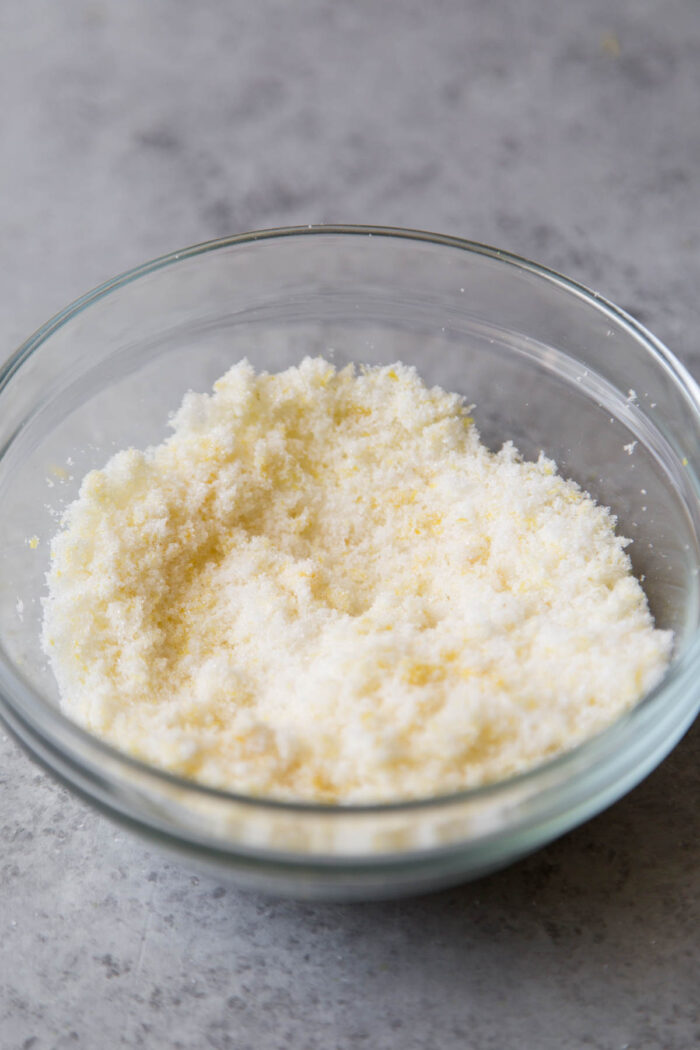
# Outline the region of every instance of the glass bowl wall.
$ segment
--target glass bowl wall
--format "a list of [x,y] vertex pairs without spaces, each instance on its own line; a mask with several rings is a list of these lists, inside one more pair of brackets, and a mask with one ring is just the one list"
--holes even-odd
[[[0,375],[0,713],[25,746],[53,772],[104,810],[177,851],[247,884],[302,896],[363,897],[409,892],[480,875],[540,845],[609,804],[653,768],[686,729],[698,709],[699,436],[698,389],[672,355],[632,319],[586,290],[538,266],[481,245],[399,229],[318,227],[251,234],[194,247],[143,266],[90,293],[47,324],[8,361]],[[352,362],[414,364],[425,380],[466,395],[484,440],[492,449],[511,439],[528,459],[544,450],[560,468],[616,513],[659,626],[676,631],[674,666],[660,687],[611,729],[566,755],[511,781],[444,799],[377,807],[321,807],[275,803],[212,791],[139,764],[80,730],[58,710],[55,683],[38,644],[49,542],[62,507],[76,496],[82,475],[125,446],[141,447],[166,437],[168,416],[188,389],[206,390],[232,363],[246,356],[257,369],[281,370],[309,355],[329,356],[337,366]]]

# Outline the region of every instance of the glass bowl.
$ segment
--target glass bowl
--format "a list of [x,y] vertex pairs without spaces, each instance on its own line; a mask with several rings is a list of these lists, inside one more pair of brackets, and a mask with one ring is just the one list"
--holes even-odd
[[[479,876],[526,854],[609,805],[646,775],[676,743],[698,710],[700,655],[698,624],[700,391],[670,352],[625,313],[578,285],[533,263],[475,243],[408,230],[355,227],[309,227],[252,233],[195,246],[134,269],[87,294],[47,323],[7,361],[0,374],[0,713],[15,735],[46,768],[104,812],[187,858],[243,885],[299,896],[340,899],[386,897],[426,890]],[[338,366],[350,361],[415,364],[424,380],[467,395],[484,441],[495,449],[511,438],[528,459],[545,450],[573,478],[618,515],[620,532],[634,539],[630,554],[659,626],[675,630],[673,665],[659,686],[609,729],[575,749],[508,781],[440,798],[376,806],[290,804],[213,790],[141,764],[79,728],[58,710],[56,685],[40,648],[41,605],[49,547],[61,508],[76,495],[81,477],[124,446],[143,447],[165,436],[168,415],[188,389],[204,390],[235,361],[246,355],[257,369],[279,370],[309,354],[331,355]]]

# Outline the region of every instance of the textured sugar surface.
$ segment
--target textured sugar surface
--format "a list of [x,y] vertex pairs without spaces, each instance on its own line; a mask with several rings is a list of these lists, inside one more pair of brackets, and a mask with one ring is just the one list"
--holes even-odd
[[558,476],[553,461],[523,462],[510,443],[495,455],[484,447],[461,397],[424,386],[414,370],[402,366],[338,372],[323,359],[306,359],[297,369],[259,375],[244,361],[216,382],[213,395],[188,394],[173,420],[174,435],[157,447],[119,452],[102,470],[88,474],[53,543],[43,640],[59,684],[64,710],[89,729],[148,762],[215,786],[258,795],[336,801],[370,801],[434,795],[505,778],[595,733],[636,702],[662,675],[670,654],[671,634],[656,630],[611,515],[574,484]]

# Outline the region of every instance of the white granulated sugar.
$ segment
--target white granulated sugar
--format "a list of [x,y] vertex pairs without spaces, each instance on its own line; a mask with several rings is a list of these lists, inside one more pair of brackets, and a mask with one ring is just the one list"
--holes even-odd
[[656,629],[610,513],[556,472],[552,461],[523,462],[511,443],[494,455],[483,446],[461,397],[426,387],[413,370],[403,366],[337,371],[323,359],[308,359],[281,374],[257,374],[243,361],[216,383],[212,396],[189,393],[173,420],[174,435],[156,448],[118,452],[102,470],[88,474],[52,545],[43,641],[58,681],[64,710],[81,724],[143,760],[221,788],[259,795],[329,801],[367,801],[429,796],[505,778],[575,744],[608,724],[659,680],[670,656],[671,634]]

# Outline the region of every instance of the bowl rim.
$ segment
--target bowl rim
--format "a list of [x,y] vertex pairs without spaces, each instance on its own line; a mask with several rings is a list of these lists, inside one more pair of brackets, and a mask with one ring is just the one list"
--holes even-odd
[[[700,671],[700,628],[654,689],[605,729],[572,748],[511,777],[488,784],[439,795],[377,803],[326,803],[247,795],[215,788],[144,762],[120,750],[82,727],[49,702],[20,675],[0,644],[0,700],[11,708],[13,720],[55,747],[57,736],[78,747],[71,752],[84,765],[86,748],[112,765],[123,766],[154,784],[220,802],[285,813],[344,817],[401,813],[477,801],[496,801],[512,791],[554,776],[555,786],[575,783],[601,759],[610,758],[639,721],[651,722],[650,714],[673,696],[687,699],[686,688],[696,682]],[[344,224],[317,224],[302,226],[274,227],[208,240],[180,250],[169,252],[114,276],[71,302],[35,330],[0,367],[0,393],[5,389],[32,354],[58,330],[95,303],[128,284],[157,271],[204,254],[257,242],[300,237],[348,236],[368,238],[393,238],[432,244],[490,258],[532,274],[585,301],[629,331],[663,367],[694,406],[700,423],[700,388],[689,371],[662,342],[631,315],[596,292],[550,268],[513,253],[465,238],[402,227]],[[696,704],[687,704],[666,736],[675,738],[662,750],[661,759],[689,725],[700,702],[700,690]],[[700,486],[695,464],[688,464],[686,475],[693,495],[700,502]],[[11,443],[12,438],[0,451],[0,461]]]

